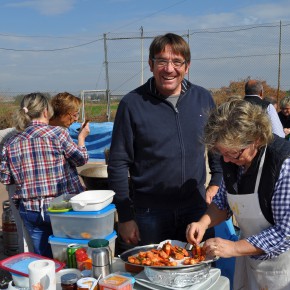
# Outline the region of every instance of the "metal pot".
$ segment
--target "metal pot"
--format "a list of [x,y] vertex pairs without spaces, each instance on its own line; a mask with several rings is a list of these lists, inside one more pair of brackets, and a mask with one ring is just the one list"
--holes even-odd
[[82,178],[87,190],[107,190],[108,188],[108,180],[107,165],[105,164],[97,164],[92,167],[81,170],[79,174]]

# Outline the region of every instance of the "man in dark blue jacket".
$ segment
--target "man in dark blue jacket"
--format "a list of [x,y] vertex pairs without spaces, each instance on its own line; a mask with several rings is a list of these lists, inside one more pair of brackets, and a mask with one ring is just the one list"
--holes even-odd
[[[202,142],[203,129],[207,120],[207,114],[215,105],[210,93],[205,89],[191,83],[184,79],[189,70],[190,62],[190,48],[184,39],[176,34],[169,33],[165,35],[156,37],[151,44],[149,54],[149,63],[153,76],[143,85],[127,94],[121,101],[118,108],[114,124],[108,169],[110,188],[116,192],[114,201],[117,207],[119,222],[119,233],[124,241],[129,244],[143,244],[158,243],[166,239],[186,241],[185,233],[186,227],[190,222],[199,220],[206,209],[205,194],[206,171],[205,158],[205,147]],[[212,176],[207,191],[208,198],[215,195],[221,180],[222,172],[218,156],[209,156],[209,163]],[[128,182],[128,170],[130,175],[130,193]],[[209,236],[213,236],[215,232],[208,232]]]

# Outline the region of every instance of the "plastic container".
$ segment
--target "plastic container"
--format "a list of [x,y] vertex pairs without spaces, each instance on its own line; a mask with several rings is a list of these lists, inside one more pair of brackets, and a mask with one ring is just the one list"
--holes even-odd
[[49,203],[49,206],[48,210],[54,212],[54,211],[57,212],[70,211],[68,210],[72,209],[72,206],[70,202],[70,199],[76,195],[74,194],[68,194],[64,195],[64,194],[55,198]]
[[10,272],[11,274],[15,274],[27,277],[29,277],[29,273],[28,266],[31,262],[44,259],[47,260],[53,260],[55,263],[55,272],[57,272],[62,269],[65,265],[65,264],[59,261],[51,259],[48,258],[43,256],[28,252],[24,253],[18,254],[0,261],[0,267],[5,270]]
[[99,290],[129,290],[133,289],[132,280],[130,277],[127,277],[122,275],[112,274],[111,274],[106,277],[100,280],[99,283]]
[[109,205],[100,211],[91,211],[85,212],[71,211],[59,213],[52,212],[48,212],[50,217],[54,237],[64,238],[75,239],[85,239],[89,240],[97,238],[104,238],[112,232],[114,228],[114,214],[116,210],[114,203]]
[[74,211],[98,211],[103,209],[112,202],[115,192],[110,190],[91,190],[89,191],[85,191],[81,193],[78,194],[70,199],[70,202]]
[[[83,239],[77,239],[59,238],[52,235],[52,236],[49,237],[49,242],[51,246],[54,259],[58,260],[65,263],[67,262],[67,246],[70,244],[78,244],[83,247],[87,250],[88,248],[88,242],[90,241]],[[104,238],[109,241],[109,246],[113,257],[115,253],[115,241],[117,237],[116,233],[117,232],[113,231]]]

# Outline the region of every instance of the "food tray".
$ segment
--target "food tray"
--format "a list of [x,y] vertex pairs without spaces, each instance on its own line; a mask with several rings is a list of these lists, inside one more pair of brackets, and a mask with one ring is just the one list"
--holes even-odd
[[38,260],[53,260],[55,263],[55,272],[57,272],[63,268],[64,268],[65,264],[56,260],[47,258],[43,256],[28,252],[24,253],[22,253],[5,259],[0,261],[0,267],[3,269],[12,273],[27,277],[29,277],[28,266],[31,262]]
[[[136,266],[136,264],[131,263],[128,261],[128,257],[131,256],[137,255],[139,252],[144,251],[148,251],[154,249],[160,248],[160,244],[161,246],[165,241],[159,244],[154,244],[142,246],[135,247],[124,252],[120,255],[119,256],[122,261],[127,264]],[[206,259],[205,260],[200,262],[193,265],[186,265],[182,264],[183,260],[179,260],[177,266],[155,266],[139,265],[145,268],[148,267],[162,269],[173,269],[186,268],[197,267],[203,264],[209,264],[219,259],[219,257],[206,257]],[[186,243],[183,243],[179,242],[179,245],[186,245]],[[174,245],[177,243],[171,243]],[[171,241],[174,242],[176,241]]]

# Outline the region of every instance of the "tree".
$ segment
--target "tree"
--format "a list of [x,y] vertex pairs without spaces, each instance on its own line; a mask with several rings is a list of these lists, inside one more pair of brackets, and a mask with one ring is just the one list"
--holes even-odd
[[[218,105],[226,101],[229,97],[236,96],[244,97],[245,93],[245,83],[252,78],[248,77],[239,81],[230,81],[230,83],[228,87],[222,87],[219,89],[215,90],[211,90],[214,99],[217,105]],[[274,87],[269,86],[265,80],[261,80],[264,90],[264,96],[270,97],[274,97],[278,102],[288,93],[285,91],[280,91],[279,94],[279,99],[278,97],[278,93],[277,88],[272,88]],[[287,92],[290,93],[290,91]]]

